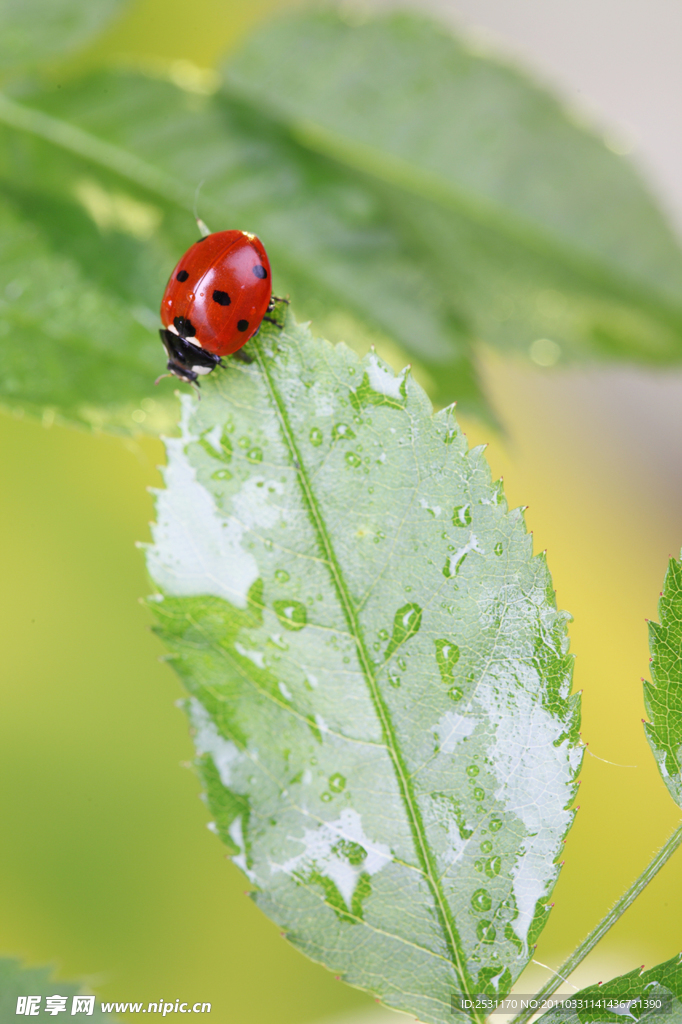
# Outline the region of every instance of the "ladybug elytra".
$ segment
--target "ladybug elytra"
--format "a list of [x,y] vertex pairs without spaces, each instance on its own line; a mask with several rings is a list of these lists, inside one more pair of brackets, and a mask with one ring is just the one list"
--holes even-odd
[[262,243],[252,234],[236,230],[209,233],[189,248],[172,272],[162,299],[160,337],[168,355],[167,371],[184,381],[194,383],[200,375],[209,374],[221,361],[221,356],[237,353],[258,330],[267,313],[273,309],[270,263]]

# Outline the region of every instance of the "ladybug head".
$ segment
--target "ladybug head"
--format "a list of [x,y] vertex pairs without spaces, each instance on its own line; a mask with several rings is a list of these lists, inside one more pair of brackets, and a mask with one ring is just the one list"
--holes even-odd
[[221,361],[220,357],[212,353],[207,352],[197,345],[168,329],[161,329],[159,333],[168,357],[167,368],[168,372],[184,382],[194,384],[200,375],[205,375],[211,372]]

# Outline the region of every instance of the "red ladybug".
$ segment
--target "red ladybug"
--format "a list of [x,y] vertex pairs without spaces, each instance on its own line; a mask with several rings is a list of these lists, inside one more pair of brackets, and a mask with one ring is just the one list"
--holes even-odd
[[160,335],[168,356],[167,370],[185,382],[194,383],[198,376],[210,373],[221,361],[221,356],[235,353],[255,335],[266,315],[273,307],[270,264],[262,242],[252,234],[236,230],[209,233],[190,247],[173,270],[162,299],[161,318],[164,325]]

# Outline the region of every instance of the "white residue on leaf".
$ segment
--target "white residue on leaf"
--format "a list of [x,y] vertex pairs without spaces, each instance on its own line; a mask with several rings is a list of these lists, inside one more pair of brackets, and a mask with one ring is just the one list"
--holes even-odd
[[321,418],[332,416],[334,411],[334,406],[330,392],[317,381],[310,390],[309,396],[312,400],[316,417]]
[[323,717],[317,712],[314,717],[315,722],[320,732],[323,734],[328,732],[329,728]]
[[445,832],[445,848],[438,853],[439,861],[442,870],[449,868],[460,859],[470,839],[462,834],[462,830],[468,830],[469,837],[475,832],[475,825],[464,822],[463,817],[459,822],[457,811],[452,802],[442,794],[432,793],[421,802],[425,819],[429,826],[434,825]]
[[432,730],[437,736],[439,751],[446,754],[453,752],[458,744],[464,739],[472,735],[476,726],[476,719],[470,716],[464,716],[448,710],[440,719],[436,725],[432,726]]
[[428,511],[436,518],[439,516],[442,510],[440,506],[436,505],[430,505],[426,499],[420,497],[419,502],[421,507]]
[[469,540],[461,547],[450,556],[450,576],[455,575],[457,568],[469,552],[475,552],[485,554],[476,536],[472,534]]
[[370,353],[367,362],[367,375],[370,386],[373,391],[391,398],[399,400],[403,397],[402,390],[405,380],[407,370],[406,368],[396,377],[391,370],[380,363],[376,355]]
[[385,844],[370,840],[364,833],[360,814],[351,808],[345,808],[337,820],[325,823],[314,829],[305,829],[303,837],[288,837],[294,841],[304,845],[303,851],[282,864],[271,863],[272,873],[283,872],[291,876],[306,876],[313,872],[319,873],[334,883],[349,909],[359,879],[362,874],[374,875],[392,861],[391,849]]
[[222,429],[220,424],[218,424],[213,428],[202,436],[220,456],[223,454],[221,446]]
[[488,755],[498,780],[498,788],[494,793],[495,800],[522,822],[526,832],[511,871],[517,914],[511,927],[527,949],[528,932],[538,902],[548,895],[558,870],[554,862],[573,814],[567,807],[572,797],[572,782],[582,757],[582,747],[571,745],[567,735],[560,741],[567,728],[540,703],[544,683],[532,667],[517,664],[513,674],[484,679],[477,688],[475,700],[486,712],[495,737]]
[[242,817],[240,816],[233,820],[228,830],[231,839],[240,850],[239,854],[232,856],[232,860],[252,882],[256,882],[256,876],[254,872],[248,868],[247,864],[245,843],[243,835]]
[[309,672],[306,672],[306,678],[312,688],[316,688],[318,685],[318,680],[316,676]]
[[194,738],[194,744],[199,755],[209,754],[213,760],[222,783],[225,787],[229,788],[232,782],[232,775],[234,767],[242,760],[243,755],[234,743],[220,735],[208,712],[198,700],[191,698],[188,703],[188,712],[191,723],[196,731]]
[[236,651],[242,656],[250,660],[259,668],[264,668],[264,654],[261,652],[250,650],[246,648],[238,642],[235,642],[234,646]]
[[240,608],[246,607],[248,590],[260,575],[256,559],[245,547],[243,541],[249,531],[268,529],[280,519],[282,511],[268,501],[268,492],[282,493],[282,485],[276,481],[265,481],[264,477],[250,477],[233,497],[230,516],[220,514],[210,493],[197,480],[195,470],[184,451],[187,442],[195,439],[189,434],[186,415],[183,419],[183,438],[165,439],[169,463],[164,471],[166,489],[157,492],[157,522],[152,528],[154,543],[147,550],[147,563],[150,574],[159,587],[173,596],[217,596]]
[[279,682],[278,687],[283,696],[288,700],[292,700],[292,694],[291,692],[284,682]]

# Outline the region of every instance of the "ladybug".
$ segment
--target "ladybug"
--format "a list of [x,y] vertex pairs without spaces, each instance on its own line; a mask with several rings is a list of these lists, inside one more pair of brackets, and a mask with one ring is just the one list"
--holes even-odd
[[[210,373],[221,361],[222,356],[235,354],[257,333],[263,320],[276,321],[266,315],[274,308],[269,260],[261,241],[252,234],[237,229],[206,234],[188,249],[172,272],[161,302],[161,319],[164,326],[159,332],[168,357],[167,370],[183,381],[193,384],[199,376]],[[243,353],[240,358],[250,361]]]

